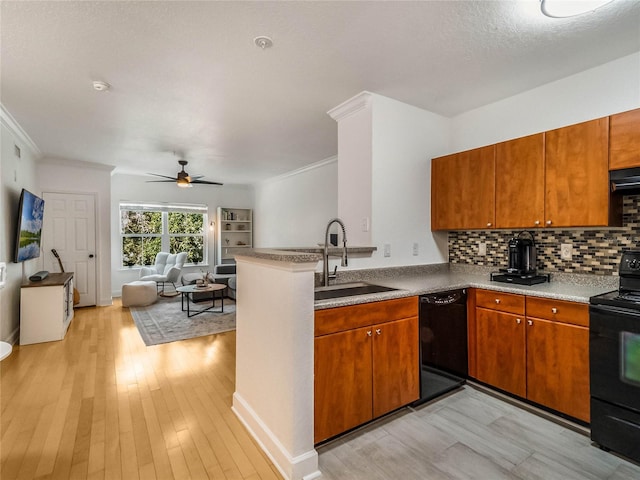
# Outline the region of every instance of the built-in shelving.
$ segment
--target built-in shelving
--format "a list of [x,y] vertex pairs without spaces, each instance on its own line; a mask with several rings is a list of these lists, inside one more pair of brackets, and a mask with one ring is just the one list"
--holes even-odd
[[252,236],[253,222],[252,209],[222,207],[218,207],[217,212],[217,241],[216,243],[218,263],[235,263],[234,255],[244,249],[253,248]]

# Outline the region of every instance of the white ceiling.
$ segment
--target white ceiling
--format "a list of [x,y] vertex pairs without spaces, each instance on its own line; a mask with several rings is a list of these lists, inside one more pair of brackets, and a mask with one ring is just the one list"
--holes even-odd
[[[188,171],[214,181],[249,183],[298,168],[337,154],[337,125],[325,112],[366,89],[449,117],[640,50],[640,1],[618,0],[594,13],[568,19],[552,19],[540,15],[538,0],[511,1],[331,2],[97,1],[5,1],[1,2],[1,102],[36,143],[45,156],[115,165],[118,172],[176,174],[178,167],[173,151],[190,161]],[[274,47],[263,51],[252,44],[258,34],[273,37]],[[112,91],[100,94],[92,89],[92,80],[102,80],[112,84]]]

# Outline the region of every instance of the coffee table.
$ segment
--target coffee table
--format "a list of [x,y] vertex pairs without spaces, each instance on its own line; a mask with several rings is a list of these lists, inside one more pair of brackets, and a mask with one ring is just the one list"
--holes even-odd
[[[178,287],[175,289],[182,294],[181,301],[181,310],[185,312],[185,299],[186,301],[186,308],[187,316],[191,317],[205,312],[210,311],[214,308],[215,302],[216,292],[220,291],[221,307],[219,313],[224,313],[224,290],[227,286],[223,284],[219,284],[213,283],[214,284],[209,284],[205,287],[198,287],[195,285],[190,285]],[[190,304],[193,300],[192,293],[202,293],[204,292],[211,292],[212,305],[208,307],[200,310],[191,311]]]

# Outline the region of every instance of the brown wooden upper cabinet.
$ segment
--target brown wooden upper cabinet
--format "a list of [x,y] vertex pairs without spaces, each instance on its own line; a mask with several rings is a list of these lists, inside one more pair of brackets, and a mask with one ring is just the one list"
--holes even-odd
[[606,226],[610,224],[610,198],[608,180],[608,143],[609,117],[598,119],[546,132],[545,149],[545,227],[594,226]]
[[497,144],[496,151],[496,200],[495,204],[496,214],[495,224],[497,228],[509,228],[536,227],[543,226],[545,218],[544,193],[544,134],[540,133],[535,135],[519,138]]
[[432,161],[431,196],[432,230],[483,229],[494,228],[495,222],[495,145],[488,146],[433,159]]
[[640,109],[637,109],[610,116],[610,139],[609,162],[609,169],[613,170],[627,168],[640,167]]

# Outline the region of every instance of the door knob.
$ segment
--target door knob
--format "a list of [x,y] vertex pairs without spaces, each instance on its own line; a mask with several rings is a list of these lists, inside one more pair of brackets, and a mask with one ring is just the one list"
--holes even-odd
[[377,329],[375,330],[377,335],[381,335],[381,329]]
[[549,219],[546,223],[547,226],[550,226],[552,223],[551,219],[550,221]]
[[367,336],[371,337],[372,336],[372,332],[370,331],[365,332],[367,333]]
[[534,223],[534,225],[538,226],[539,224],[540,226],[540,221],[538,220],[537,219]]
[[516,318],[516,323],[519,324],[521,324],[521,320],[519,317],[517,320]]
[[486,226],[489,227],[493,226],[492,225],[492,223],[488,222]]
[[553,307],[552,309],[551,307],[551,312],[554,314],[558,313],[557,312],[557,308]]
[[532,326],[533,325],[533,321],[532,320],[528,320],[527,322],[529,326]]
[[495,303],[498,304],[500,303],[500,299],[495,299]]

